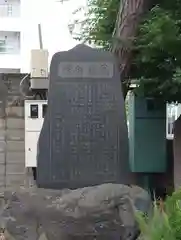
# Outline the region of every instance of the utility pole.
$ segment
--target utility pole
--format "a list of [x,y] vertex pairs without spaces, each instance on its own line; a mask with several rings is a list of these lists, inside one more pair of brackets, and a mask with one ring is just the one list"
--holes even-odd
[[42,34],[41,24],[39,22],[38,27],[39,39],[40,49],[43,49],[43,45]]

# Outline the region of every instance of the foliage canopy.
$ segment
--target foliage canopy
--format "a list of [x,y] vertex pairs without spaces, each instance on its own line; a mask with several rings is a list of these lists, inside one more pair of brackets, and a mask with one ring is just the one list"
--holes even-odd
[[[151,9],[148,14],[146,14],[138,29],[138,34],[134,41],[133,52],[133,60],[129,78],[137,80],[138,84],[138,88],[136,88],[136,92],[146,96],[157,97],[167,101],[181,101],[181,23],[181,0],[159,0],[159,4]],[[113,42],[112,36],[116,22],[117,14],[119,10],[120,0],[88,0],[88,10],[86,15],[86,19],[82,25],[81,32],[79,39],[96,45],[108,50]]]
[[161,4],[156,6],[148,13],[146,17],[140,25],[138,35],[135,40],[134,49],[134,55],[131,74],[131,78],[135,78],[139,80],[139,86],[137,89],[138,92],[147,96],[152,96],[160,98],[164,100],[171,101],[181,101],[181,51],[180,53],[181,45],[181,10],[179,17],[178,11],[177,4],[174,5],[173,2],[177,2],[179,1],[173,0],[172,5],[172,9],[168,5],[166,1]]
[[87,9],[85,21],[84,20],[81,27],[81,31],[79,37],[76,38],[81,41],[88,42],[89,44],[93,44],[105,49],[109,49],[112,43],[112,35],[114,30],[118,12],[119,8],[120,0],[87,0]]

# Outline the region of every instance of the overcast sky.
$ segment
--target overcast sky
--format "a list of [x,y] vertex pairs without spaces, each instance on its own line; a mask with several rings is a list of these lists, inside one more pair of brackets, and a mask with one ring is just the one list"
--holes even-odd
[[21,63],[22,67],[22,72],[30,72],[30,57],[31,49],[39,49],[38,23],[41,23],[42,31],[43,44],[43,48],[49,50],[49,63],[50,63],[52,56],[55,52],[67,50],[75,46],[78,42],[74,40],[69,31],[68,25],[73,17],[73,12],[80,7],[86,5],[86,0],[69,0],[62,4],[56,0],[23,0],[22,3],[22,19],[23,17],[22,26],[23,30],[21,51],[22,57]]
[[68,25],[70,21],[73,17],[72,13],[73,11],[86,3],[86,0],[70,0],[62,4],[60,2],[56,2],[56,0],[40,0],[47,3],[43,11],[42,18],[42,30],[44,42],[45,47],[47,45],[49,49],[50,53],[50,54],[61,50],[67,50],[71,48],[77,44],[77,40],[76,42],[72,37],[69,32]]

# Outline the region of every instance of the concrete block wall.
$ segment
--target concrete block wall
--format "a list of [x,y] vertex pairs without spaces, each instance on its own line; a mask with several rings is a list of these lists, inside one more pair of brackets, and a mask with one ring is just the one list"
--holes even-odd
[[25,155],[24,134],[24,108],[25,107],[21,106],[14,107],[16,106],[12,107],[8,107],[6,112],[7,116],[6,121],[6,179],[5,177],[7,187],[11,187],[13,186],[17,187],[24,184],[25,176]]
[[21,77],[19,76],[6,76],[3,81],[8,88],[8,97],[5,112],[5,116],[3,115],[4,111],[2,111],[2,105],[0,102],[0,163],[0,191],[5,188],[15,189],[20,187],[20,186],[24,185],[26,175],[25,166],[25,157],[24,134],[24,107],[22,102],[16,106],[16,102],[13,100],[20,98],[19,83],[20,85]]
[[24,137],[24,110],[23,106],[13,107],[15,106],[6,108],[6,114],[7,114],[5,118],[0,118],[0,188],[15,188],[20,186],[24,184],[25,178],[25,160]]

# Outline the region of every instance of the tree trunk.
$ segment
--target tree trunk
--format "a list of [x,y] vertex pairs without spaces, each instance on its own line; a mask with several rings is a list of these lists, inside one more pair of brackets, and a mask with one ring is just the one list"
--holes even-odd
[[121,70],[121,80],[123,83],[123,92],[125,98],[130,85],[129,76],[129,72],[131,64],[132,52],[131,50],[132,48],[133,41],[136,35],[138,27],[138,25],[143,15],[149,8],[151,0],[121,0],[120,3],[120,7],[116,23],[115,30],[113,34],[114,42],[112,50],[116,55],[118,57]]

